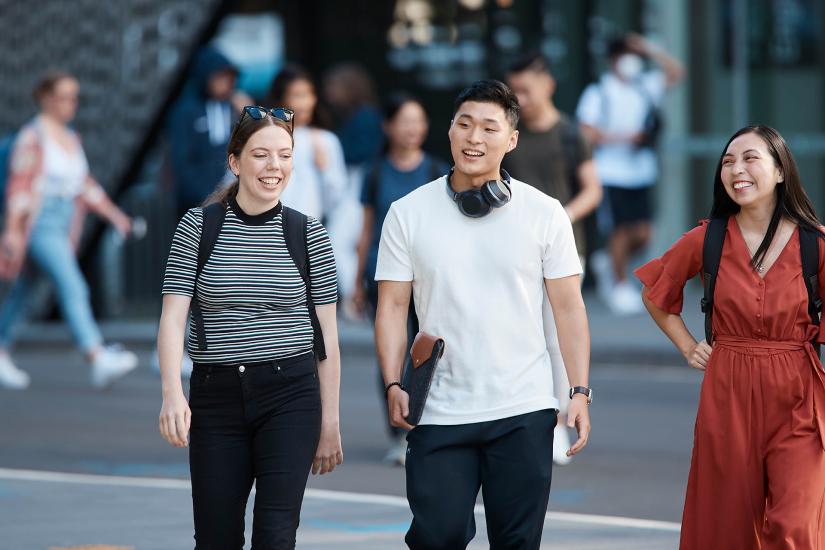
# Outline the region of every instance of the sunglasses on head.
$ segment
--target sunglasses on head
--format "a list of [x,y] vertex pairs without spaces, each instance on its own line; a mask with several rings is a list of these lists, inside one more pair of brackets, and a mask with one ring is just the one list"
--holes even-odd
[[294,128],[294,111],[290,109],[282,107],[271,108],[269,109],[259,106],[245,106],[243,109],[243,113],[239,123],[243,120],[243,117],[247,115],[255,120],[261,120],[268,115],[281,121],[288,124],[291,132]]

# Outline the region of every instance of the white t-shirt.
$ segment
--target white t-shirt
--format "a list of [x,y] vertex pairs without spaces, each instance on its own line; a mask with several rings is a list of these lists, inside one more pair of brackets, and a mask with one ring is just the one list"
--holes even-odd
[[[641,131],[652,104],[658,106],[665,94],[666,82],[664,73],[656,71],[645,73],[634,84],[623,81],[611,73],[606,73],[598,83],[590,84],[583,93],[578,104],[576,114],[579,121],[609,133],[631,134]],[[625,188],[639,188],[654,184],[658,175],[656,155],[651,148],[641,148],[629,143],[611,143],[597,146],[593,155],[600,178],[605,186]]]
[[542,304],[546,292],[543,279],[561,278],[582,273],[571,224],[559,201],[522,182],[511,180],[513,200],[482,218],[470,218],[462,215],[447,193],[445,176],[421,187],[392,204],[382,228],[375,280],[412,281],[413,295],[421,331],[444,337],[447,348],[435,374],[420,424],[452,425],[488,421],[560,406],[554,396],[551,366],[543,331]]

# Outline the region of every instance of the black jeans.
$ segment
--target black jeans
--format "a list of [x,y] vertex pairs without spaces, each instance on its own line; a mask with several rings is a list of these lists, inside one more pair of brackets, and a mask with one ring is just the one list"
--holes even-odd
[[489,543],[492,550],[530,550],[539,548],[549,496],[552,473],[553,431],[557,421],[557,412],[552,408],[498,420],[460,425],[420,425],[409,432],[406,466],[407,497],[414,518],[404,540],[412,550],[463,550],[475,535],[474,506],[480,487],[483,495]]
[[190,382],[190,407],[192,414],[189,457],[192,486],[196,550],[230,550],[243,548],[245,507],[254,481],[256,485],[252,539],[253,550],[294,549],[304,489],[320,436],[321,416],[320,390],[314,356],[310,353],[299,357],[278,361],[240,365],[195,365]]

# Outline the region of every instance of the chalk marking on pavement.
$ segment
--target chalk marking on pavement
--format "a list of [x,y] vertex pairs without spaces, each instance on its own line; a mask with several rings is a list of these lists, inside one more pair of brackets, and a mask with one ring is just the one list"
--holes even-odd
[[[0,479],[16,481],[28,481],[145,488],[183,490],[191,490],[191,484],[188,480],[161,478],[114,476],[0,468]],[[622,517],[552,511],[546,513],[546,520],[626,528],[631,528],[671,532],[680,532],[680,523]],[[322,500],[354,503],[384,505],[408,509],[407,498],[397,496],[316,489],[307,488],[304,497]],[[477,505],[474,510],[476,514],[484,515],[484,506]]]

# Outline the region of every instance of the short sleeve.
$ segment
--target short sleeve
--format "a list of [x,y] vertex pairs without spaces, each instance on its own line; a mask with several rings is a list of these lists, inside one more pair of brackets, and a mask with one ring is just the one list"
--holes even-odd
[[653,102],[659,105],[664,97],[666,92],[667,84],[666,75],[661,71],[651,71],[643,74],[641,83],[645,90],[645,92],[649,95]]
[[385,219],[382,229],[378,253],[375,281],[386,280],[404,282],[412,281],[414,276],[413,268],[407,236],[398,212],[397,206],[394,202]]
[[309,216],[307,230],[307,250],[309,257],[310,290],[313,303],[319,305],[336,303],[338,297],[336,265],[332,246],[326,230],[315,218]]
[[553,210],[543,249],[542,258],[543,275],[545,279],[557,279],[583,273],[576,246],[572,225],[568,216],[559,202],[553,199]]
[[700,272],[702,265],[702,250],[707,222],[703,221],[701,225],[686,233],[669,248],[660,258],[656,258],[643,265],[634,272],[645,288],[645,295],[657,307],[669,313],[677,315],[681,313],[683,305],[683,290],[687,281]]
[[598,126],[601,118],[601,99],[598,84],[590,84],[583,93],[579,101],[576,111],[576,116],[579,121],[590,126]]
[[180,221],[175,232],[168,257],[162,290],[162,294],[175,294],[193,297],[202,222],[202,210],[197,207],[186,212]]

